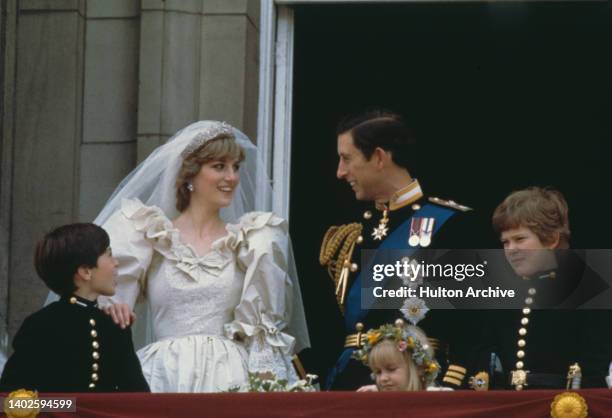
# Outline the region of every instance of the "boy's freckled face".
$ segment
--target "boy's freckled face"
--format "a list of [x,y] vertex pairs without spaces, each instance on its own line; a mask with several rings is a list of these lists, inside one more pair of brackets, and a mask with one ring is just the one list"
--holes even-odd
[[540,272],[545,270],[551,266],[551,257],[554,262],[554,254],[549,251],[555,248],[553,244],[548,245],[544,244],[536,234],[529,227],[520,226],[520,227],[507,230],[501,233],[501,240],[503,245],[506,258],[514,270],[519,276],[526,277],[530,277]]

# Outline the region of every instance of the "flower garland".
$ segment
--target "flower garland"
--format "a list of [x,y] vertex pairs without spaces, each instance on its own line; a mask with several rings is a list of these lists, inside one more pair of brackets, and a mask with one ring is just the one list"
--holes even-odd
[[439,372],[440,367],[437,361],[428,352],[429,346],[422,343],[416,334],[412,330],[405,328],[403,320],[397,319],[394,325],[390,324],[386,324],[376,329],[372,329],[367,332],[364,344],[361,349],[355,351],[352,356],[357,359],[368,365],[368,357],[372,349],[380,342],[387,340],[396,342],[398,351],[403,352],[410,349],[411,356],[416,365],[423,368],[425,387],[433,384]]

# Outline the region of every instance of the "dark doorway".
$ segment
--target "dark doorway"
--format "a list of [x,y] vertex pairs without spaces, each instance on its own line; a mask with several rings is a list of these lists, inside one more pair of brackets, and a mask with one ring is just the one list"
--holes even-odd
[[569,203],[574,248],[609,248],[612,178],[610,164],[612,69],[612,12],[607,2],[574,2],[426,3],[395,5],[369,5],[303,6],[295,8],[295,60],[293,116],[291,206],[291,229],[313,345],[306,361],[311,371],[323,374],[335,359],[344,339],[342,320],[335,306],[331,282],[317,261],[321,239],[328,226],[357,220],[364,206],[356,202],[349,187],[334,178],[337,162],[335,125],[344,114],[378,105],[398,111],[406,116],[418,138],[422,159],[414,173],[427,194],[452,199],[472,207],[487,220],[495,207],[510,191],[531,185],[554,186],[564,193]]

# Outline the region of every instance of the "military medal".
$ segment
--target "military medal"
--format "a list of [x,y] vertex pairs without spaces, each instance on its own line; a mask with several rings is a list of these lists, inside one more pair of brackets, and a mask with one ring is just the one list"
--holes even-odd
[[383,211],[383,216],[380,221],[378,227],[375,227],[371,235],[373,236],[374,240],[382,240],[386,235],[387,237],[388,229],[387,225],[389,221],[388,214],[388,209],[385,205],[385,207]]
[[409,235],[408,244],[412,247],[418,247],[416,246],[426,247],[431,244],[434,224],[435,218],[429,218],[413,217],[411,220],[410,232]]
[[433,229],[435,218],[424,218],[421,224],[420,239],[420,245],[423,247],[427,247],[431,244],[432,238]]
[[411,247],[417,247],[420,242],[420,235],[421,225],[423,218],[417,217],[413,217],[411,220],[410,232],[409,236],[408,243]]

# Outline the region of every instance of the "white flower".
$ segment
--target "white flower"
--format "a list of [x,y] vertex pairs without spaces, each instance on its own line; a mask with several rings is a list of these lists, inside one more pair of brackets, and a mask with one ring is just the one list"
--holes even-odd
[[299,380],[288,388],[287,391],[310,392],[317,391],[313,385],[313,381],[319,377],[313,374],[307,374],[305,379]]
[[272,372],[258,373],[249,372],[249,377],[248,386],[243,388],[237,387],[233,387],[228,390],[230,392],[238,392],[240,391],[253,392],[313,392],[317,390],[313,385],[313,381],[317,379],[317,375],[307,374],[305,379],[300,380],[290,385],[288,384],[287,380],[277,378]]
[[405,300],[400,311],[407,320],[414,325],[415,325],[424,318],[429,310],[424,300],[415,297],[413,298],[409,298]]
[[[411,288],[415,288],[423,283],[423,278],[421,270],[417,267],[419,264],[417,260],[413,258],[410,262],[407,256],[401,259],[402,263],[402,270],[399,276],[404,284],[405,285]],[[404,264],[406,264],[407,269],[403,275]],[[418,271],[417,275],[414,271]]]

